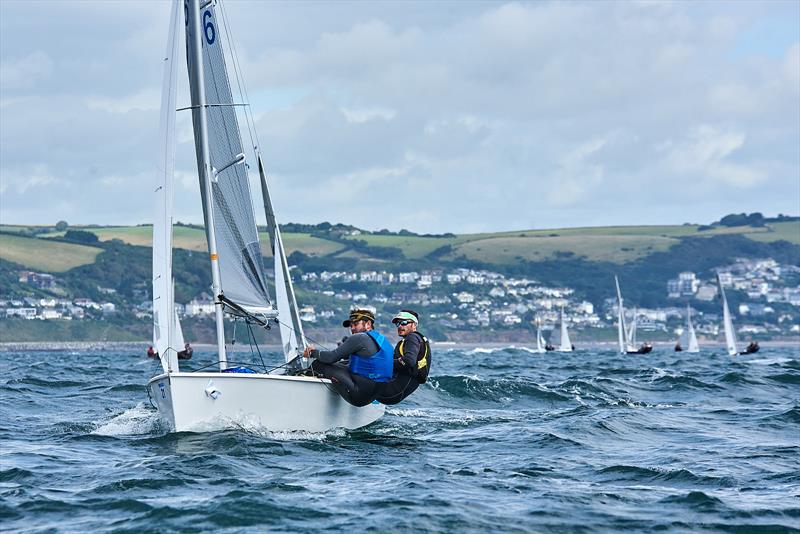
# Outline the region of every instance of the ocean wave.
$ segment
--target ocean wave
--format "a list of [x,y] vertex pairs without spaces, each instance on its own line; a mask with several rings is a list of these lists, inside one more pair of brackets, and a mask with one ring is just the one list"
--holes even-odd
[[718,379],[721,382],[735,384],[755,384],[759,383],[759,382],[750,378],[747,374],[739,372],[728,372]]
[[493,401],[528,399],[547,401],[569,401],[569,397],[523,378],[481,379],[476,376],[438,376],[430,380],[432,387],[456,398]]
[[787,384],[800,384],[800,375],[791,373],[780,373],[782,374],[768,375],[764,378],[780,383]]
[[659,467],[643,467],[624,465],[618,465],[601,469],[598,474],[605,476],[614,481],[639,483],[644,482],[667,482],[675,484],[708,485],[718,487],[736,487],[736,481],[730,477],[718,477],[695,474],[686,469],[670,469]]
[[4,483],[19,482],[23,481],[33,476],[32,472],[25,469],[15,467],[13,468],[0,470],[0,483]]
[[121,436],[144,435],[152,434],[160,427],[160,420],[156,411],[146,405],[144,401],[121,413],[114,416],[109,420],[101,423],[90,433],[94,435],[113,437]]
[[794,407],[782,413],[765,417],[764,420],[772,422],[800,424],[800,406],[794,406]]
[[652,382],[659,385],[682,388],[709,389],[716,390],[723,389],[721,386],[703,381],[686,375],[667,375],[654,379]]
[[701,491],[691,491],[685,494],[673,495],[665,498],[658,502],[669,504],[685,505],[695,510],[702,511],[712,511],[720,507],[724,503],[719,499],[709,495]]

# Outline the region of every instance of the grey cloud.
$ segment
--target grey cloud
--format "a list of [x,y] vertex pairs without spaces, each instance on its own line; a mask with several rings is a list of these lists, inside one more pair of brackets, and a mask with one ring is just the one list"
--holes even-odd
[[[799,212],[800,154],[800,22],[795,42],[769,57],[736,48],[741,36],[753,23],[777,17],[800,19],[800,5],[780,2],[695,3],[607,2],[500,3],[227,2],[226,7],[258,121],[257,130],[283,220],[360,222],[369,228],[406,228],[419,231],[466,231],[588,224],[708,221],[727,211]],[[68,209],[88,222],[151,219],[145,187],[155,155],[161,63],[168,15],[166,4],[145,2],[97,3],[48,3],[0,2],[1,48],[0,140],[4,219],[11,213],[34,223],[63,217],[52,211]],[[189,185],[195,172],[191,146],[181,142],[178,167]],[[177,199],[180,217],[200,217],[195,193],[187,191]],[[416,193],[414,211],[386,209],[410,191]],[[83,179],[98,191],[76,195],[66,183]],[[23,191],[16,187],[20,176],[30,176],[33,184]],[[110,203],[127,209],[99,211]],[[41,195],[54,201],[47,210]]]

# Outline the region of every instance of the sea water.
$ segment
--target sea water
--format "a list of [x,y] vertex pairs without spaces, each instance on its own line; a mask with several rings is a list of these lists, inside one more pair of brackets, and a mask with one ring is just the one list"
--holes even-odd
[[[145,384],[159,367],[140,350],[112,348],[51,351],[7,351],[0,354],[0,525],[3,532],[310,531],[532,532],[665,531],[797,532],[800,525],[800,357],[797,345],[765,349],[754,355],[730,357],[715,349],[693,354],[657,350],[648,355],[621,356],[610,350],[536,354],[521,346],[495,349],[435,348],[431,379],[401,405],[388,408],[384,419],[364,429],[323,433],[274,433],[254,425],[232,423],[231,428],[206,433],[169,433],[148,401]],[[196,350],[190,369],[211,363],[213,353]]]

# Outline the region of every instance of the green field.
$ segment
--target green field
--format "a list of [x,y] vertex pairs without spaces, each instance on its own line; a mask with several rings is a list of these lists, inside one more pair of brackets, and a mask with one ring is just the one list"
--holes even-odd
[[507,264],[522,261],[533,262],[557,258],[560,255],[569,254],[592,261],[607,261],[621,264],[650,254],[654,252],[665,251],[678,242],[676,239],[657,236],[595,235],[572,235],[555,237],[499,237],[475,240],[453,247],[452,256],[464,256],[469,259],[494,264]]
[[6,234],[0,234],[0,258],[23,265],[31,269],[47,272],[64,272],[76,267],[94,263],[96,256],[103,250],[96,247],[67,243],[56,242],[35,238],[20,237]]
[[[374,247],[394,247],[400,249],[406,259],[421,259],[440,247],[449,246],[453,249],[441,258],[446,260],[461,256],[474,260],[500,265],[522,261],[531,262],[567,257],[577,257],[592,261],[607,261],[621,264],[658,252],[666,251],[683,237],[709,237],[725,234],[739,234],[756,241],[769,242],[784,240],[800,246],[800,221],[772,223],[764,227],[718,227],[700,232],[697,225],[588,227],[514,231],[478,234],[465,234],[447,238],[433,237],[364,234],[344,237],[350,240],[361,240]],[[3,225],[1,230],[0,257],[36,269],[57,272],[92,262],[99,251],[97,248],[63,243],[55,243],[10,235],[38,227]],[[345,246],[341,243],[304,233],[283,233],[287,254],[298,251],[311,256],[337,255],[343,258],[369,259],[364,253],[351,250],[342,252]],[[116,227],[85,227],[75,226],[70,228],[92,232],[102,241],[117,239],[132,245],[151,247],[152,226]],[[176,248],[203,252],[207,246],[204,232],[198,228],[175,226],[174,231],[174,244]],[[268,256],[268,237],[265,231],[260,233],[262,249]],[[50,232],[42,236],[61,236],[64,232]]]
[[[339,243],[302,233],[282,233],[284,245],[287,250],[287,255],[297,251],[310,255],[328,255],[340,250],[345,247]],[[73,227],[73,229],[78,229],[94,233],[102,241],[109,241],[113,239],[118,239],[128,244],[133,245],[150,247],[152,243],[152,226],[136,226],[134,227],[104,227],[100,228],[90,227],[81,228]],[[205,233],[200,229],[176,225],[173,229],[173,243],[175,248],[202,252],[207,250]],[[263,253],[269,255],[269,238],[267,232],[260,232],[259,235]],[[50,232],[45,237],[58,237],[63,236],[65,232]]]
[[781,240],[787,241],[796,245],[800,245],[800,221],[788,222],[771,223],[767,232],[746,234],[748,238],[765,242],[771,242]]

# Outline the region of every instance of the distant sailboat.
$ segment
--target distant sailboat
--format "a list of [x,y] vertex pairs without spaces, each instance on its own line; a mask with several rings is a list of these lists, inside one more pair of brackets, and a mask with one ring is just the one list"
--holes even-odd
[[642,344],[642,346],[637,348],[636,343],[637,313],[635,307],[631,324],[629,328],[626,328],[625,321],[624,306],[619,283],[617,276],[615,276],[615,282],[617,294],[618,321],[618,341],[620,354],[645,354],[651,352],[653,348],[651,344],[647,343]]
[[720,278],[719,273],[716,274],[719,290],[723,305],[723,325],[727,349],[729,356],[738,355],[743,355],[758,352],[759,346],[757,342],[750,342],[745,350],[740,352],[739,350],[731,315],[729,309],[726,296]]
[[541,324],[539,319],[537,317],[536,324],[536,333],[537,343],[535,351],[537,353],[542,353],[546,352],[546,344],[543,337],[541,333]]
[[562,305],[560,313],[560,344],[558,348],[558,352],[573,352],[573,347],[568,333],[567,326],[564,315],[564,309]]
[[728,305],[727,299],[720,279],[719,272],[716,276],[723,306],[723,325],[726,344],[728,354],[732,356],[738,354],[737,342],[731,316]]
[[[687,322],[686,327],[681,335],[677,344],[676,343],[675,351],[683,351],[691,353],[699,353],[699,346],[693,325],[691,319],[691,309],[689,305],[687,305]],[[685,345],[686,349],[683,348]]]

